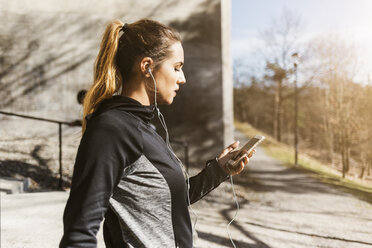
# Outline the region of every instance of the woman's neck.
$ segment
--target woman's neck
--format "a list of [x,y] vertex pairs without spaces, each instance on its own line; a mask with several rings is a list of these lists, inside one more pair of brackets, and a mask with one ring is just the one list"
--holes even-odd
[[136,100],[145,106],[149,106],[151,103],[150,104],[150,99],[148,95],[145,87],[145,83],[142,81],[134,81],[130,80],[132,81],[125,82],[123,88],[122,95]]

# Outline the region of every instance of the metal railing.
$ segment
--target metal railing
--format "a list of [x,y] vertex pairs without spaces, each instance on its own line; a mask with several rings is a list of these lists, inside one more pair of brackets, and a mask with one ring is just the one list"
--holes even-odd
[[23,115],[9,112],[0,111],[0,114],[4,114],[5,115],[18,117],[22,118],[29,119],[46,122],[59,124],[58,125],[59,141],[59,179],[58,188],[61,189],[62,189],[62,125],[70,125],[70,123],[68,122],[50,119],[36,117],[27,115]]
[[[62,166],[62,125],[73,126],[72,122],[61,121],[57,120],[43,118],[35,117],[36,116],[23,115],[10,112],[0,111],[0,114],[28,119],[58,124],[59,142],[59,179],[58,188],[62,190],[62,171],[63,173]],[[182,146],[183,146],[184,151],[184,155],[186,167],[188,173],[189,167],[188,144],[186,142],[173,140],[169,142]]]

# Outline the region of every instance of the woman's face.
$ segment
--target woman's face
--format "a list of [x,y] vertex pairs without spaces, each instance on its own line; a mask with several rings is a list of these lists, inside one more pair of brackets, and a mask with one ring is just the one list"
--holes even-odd
[[158,70],[155,71],[154,76],[156,80],[157,84],[157,90],[159,99],[159,103],[168,104],[172,104],[173,100],[176,95],[176,91],[178,91],[180,84],[184,84],[186,81],[184,74],[182,70],[182,67],[184,63],[184,55],[183,48],[180,42],[175,42],[170,48],[170,55],[167,59],[163,61]]

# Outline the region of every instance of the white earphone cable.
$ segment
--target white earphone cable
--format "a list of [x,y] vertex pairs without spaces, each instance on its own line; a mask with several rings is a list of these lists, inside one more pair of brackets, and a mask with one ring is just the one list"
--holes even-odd
[[[196,226],[198,218],[198,216],[191,206],[190,198],[189,194],[190,186],[189,175],[186,170],[183,164],[180,160],[176,155],[171,146],[169,140],[169,135],[167,127],[165,121],[164,117],[160,111],[157,105],[157,86],[156,81],[151,71],[151,69],[148,70],[154,82],[155,88],[155,93],[154,100],[158,118],[166,133],[166,144],[168,148],[177,160],[187,180],[187,202],[189,206],[191,211],[195,217],[195,220],[193,224],[193,232],[197,233],[196,232]],[[230,230],[229,229],[230,225],[234,222],[237,216],[240,209],[238,201],[236,195],[234,187],[233,179],[231,175],[231,173],[228,167],[227,167],[229,171],[230,175],[230,182],[232,187],[233,195],[235,203],[236,203],[237,209],[233,218],[227,225],[226,227],[228,234],[230,240],[234,248],[236,248],[236,246],[231,236]]]
[[229,168],[227,167],[229,171],[230,175],[230,181],[232,188],[234,198],[237,208],[237,209],[233,218],[227,225],[226,227],[229,237],[230,240],[234,248],[236,248],[236,246],[231,236],[230,229],[229,231],[229,226],[234,222],[238,214],[240,207],[239,209],[239,204],[237,199],[234,187],[233,178],[233,176],[232,176]]
[[151,71],[151,69],[147,69],[152,78],[154,82],[155,87],[155,91],[154,102],[157,113],[158,118],[166,133],[166,144],[168,148],[177,160],[182,170],[184,175],[186,176],[187,184],[187,199],[188,207],[189,205],[191,211],[195,217],[195,220],[193,226],[193,232],[196,232],[196,225],[198,218],[198,216],[191,206],[190,197],[189,193],[190,187],[189,175],[186,170],[183,164],[179,158],[176,155],[170,144],[169,139],[169,135],[167,127],[165,121],[164,117],[160,111],[157,105],[157,84],[155,79]]

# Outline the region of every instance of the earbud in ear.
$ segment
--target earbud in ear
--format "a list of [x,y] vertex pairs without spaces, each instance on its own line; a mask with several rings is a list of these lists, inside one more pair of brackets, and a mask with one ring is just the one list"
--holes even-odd
[[147,69],[148,74],[149,73],[151,73],[151,68],[149,66]]

